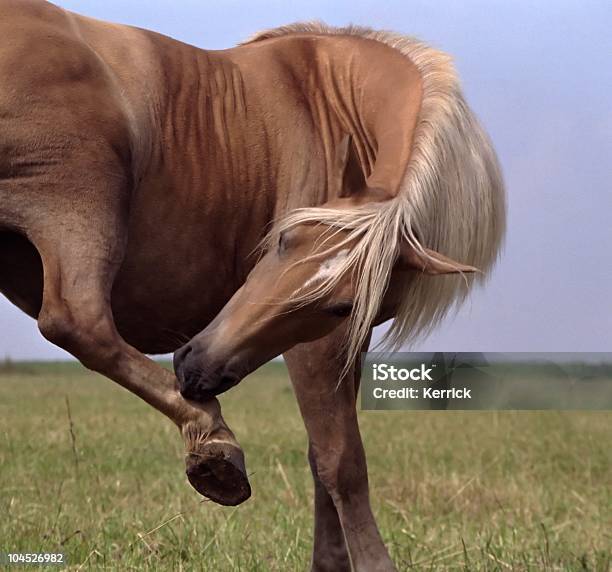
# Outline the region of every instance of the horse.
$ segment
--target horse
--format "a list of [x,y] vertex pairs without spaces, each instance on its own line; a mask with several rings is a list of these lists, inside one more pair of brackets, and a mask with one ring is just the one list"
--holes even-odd
[[[185,442],[187,479],[198,492],[221,505],[237,505],[251,495],[243,452],[222,414],[217,397],[274,356],[284,356],[308,435],[308,457],[314,481],[314,542],[311,570],[395,571],[370,508],[366,461],[356,415],[361,353],[368,348],[373,326],[394,319],[385,340],[392,346],[411,342],[434,327],[486,275],[498,257],[505,226],[505,191],[493,147],[465,100],[449,56],[411,37],[359,27],[333,28],[320,23],[296,24],[265,31],[228,50],[205,51],[150,31],[89,19],[40,0],[0,0],[0,292],[36,321],[43,337],[72,354],[86,367],[112,379],[153,406],[177,425]],[[174,373],[144,355],[174,352]]]

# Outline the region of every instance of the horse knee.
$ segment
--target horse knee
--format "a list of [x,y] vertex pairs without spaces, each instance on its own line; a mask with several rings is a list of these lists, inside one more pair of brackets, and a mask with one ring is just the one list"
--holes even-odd
[[74,336],[75,326],[73,319],[67,307],[58,305],[52,309],[43,307],[38,317],[37,321],[39,330],[46,339],[55,345],[62,347],[69,345]]
[[316,475],[336,504],[362,492],[367,491],[368,487],[367,471],[365,458],[362,452],[349,447],[338,450],[318,451],[314,453]]
[[317,465],[317,476],[325,488],[332,497],[339,493],[342,488],[342,478],[339,457],[332,455],[326,455],[318,458]]
[[91,306],[87,308],[72,307],[67,304],[55,304],[50,306],[44,304],[38,318],[38,326],[41,333],[47,340],[73,354],[88,368],[95,370],[104,369],[107,364],[113,362],[118,357],[119,347],[115,330],[105,312],[98,312],[92,311]]

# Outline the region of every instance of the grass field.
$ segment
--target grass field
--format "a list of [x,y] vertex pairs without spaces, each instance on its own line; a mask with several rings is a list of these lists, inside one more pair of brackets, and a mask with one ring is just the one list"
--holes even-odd
[[[65,551],[71,570],[101,570],[306,571],[311,548],[312,486],[305,458],[305,435],[283,365],[268,365],[222,398],[225,416],[245,450],[253,491],[252,499],[238,508],[224,508],[201,500],[184,478],[182,441],[173,425],[137,399],[106,380],[72,364],[25,364],[0,370],[0,551]],[[400,570],[610,570],[612,566],[612,413],[554,412],[362,412],[361,424],[368,454],[374,508],[386,542]]]

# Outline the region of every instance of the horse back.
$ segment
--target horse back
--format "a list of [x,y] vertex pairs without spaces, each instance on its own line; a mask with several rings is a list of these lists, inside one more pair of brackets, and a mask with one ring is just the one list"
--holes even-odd
[[[116,70],[121,69],[120,57],[128,58],[125,48],[118,47],[126,38],[120,26],[99,22],[71,14],[49,3],[36,0],[0,0],[0,34],[3,40],[0,46],[0,177],[5,179],[33,177],[52,172],[60,163],[65,167],[71,164],[115,166],[116,174],[123,172],[129,176],[137,149],[139,128],[137,118],[139,111],[128,97],[130,79],[134,78],[127,65],[123,66],[125,78],[118,75]],[[110,51],[116,46],[113,61],[100,52],[86,37],[94,32],[107,38],[102,44]]]

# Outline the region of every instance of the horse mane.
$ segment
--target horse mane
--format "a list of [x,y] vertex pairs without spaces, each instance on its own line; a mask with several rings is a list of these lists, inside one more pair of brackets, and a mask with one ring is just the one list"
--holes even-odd
[[292,34],[341,35],[357,36],[381,42],[398,51],[412,62],[421,74],[423,94],[410,157],[399,192],[393,199],[348,210],[313,207],[296,209],[280,220],[270,235],[272,241],[278,232],[304,223],[323,223],[328,229],[327,236],[348,230],[348,237],[342,244],[357,243],[334,275],[327,278],[312,292],[304,295],[300,302],[307,303],[331,291],[346,272],[358,272],[357,289],[347,342],[348,359],[345,372],[359,355],[382,302],[402,238],[423,253],[423,247],[433,249],[459,262],[474,266],[483,271],[483,275],[462,276],[452,275],[432,277],[415,273],[404,285],[401,305],[393,323],[383,340],[387,347],[398,348],[428,334],[452,308],[456,308],[464,300],[475,281],[480,281],[496,261],[505,231],[505,191],[496,156],[489,140],[466,103],[450,57],[418,40],[394,33],[353,26],[337,29],[318,22],[292,24],[258,33],[245,44]]

